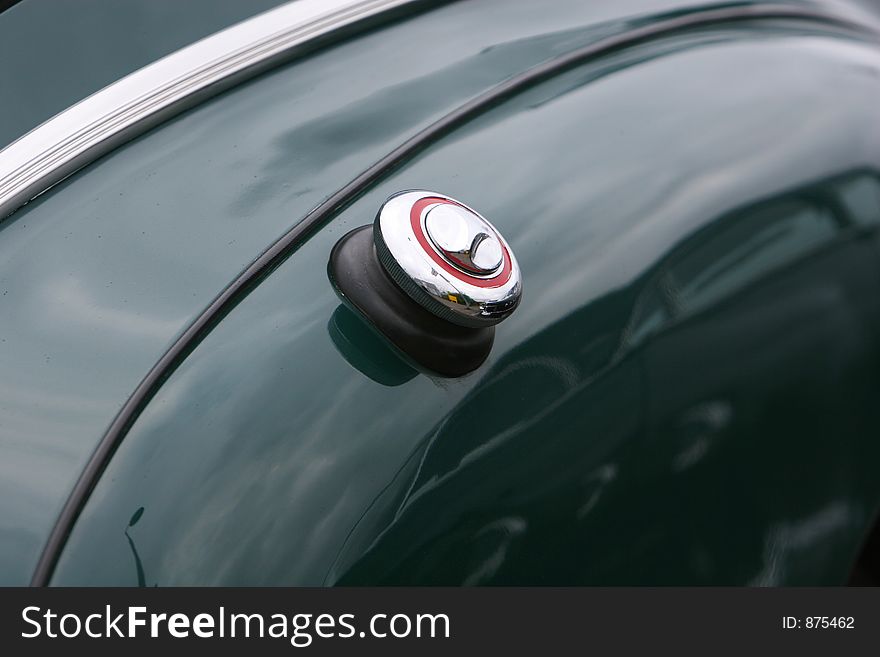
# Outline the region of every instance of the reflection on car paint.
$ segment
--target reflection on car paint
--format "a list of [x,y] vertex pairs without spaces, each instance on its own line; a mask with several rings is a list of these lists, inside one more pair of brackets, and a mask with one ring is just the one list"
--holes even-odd
[[[139,505],[151,510],[138,523],[138,550],[158,583],[343,584],[378,583],[693,584],[766,582],[768,540],[839,502],[848,521],[818,522],[826,531],[797,533],[797,549],[774,550],[779,584],[841,583],[875,510],[877,441],[880,315],[876,183],[879,164],[838,145],[874,139],[876,87],[871,49],[816,36],[775,40],[763,33],[752,42],[699,48],[643,62],[581,87],[559,79],[467,126],[366,194],[315,235],[237,306],[168,380],[128,434],[73,530],[53,582],[132,583],[131,552],[117,530]],[[324,271],[330,249],[343,232],[366,221],[390,192],[427,183],[473,201],[501,223],[533,291],[504,326],[485,366],[464,378],[440,381],[420,374],[392,388],[351,368],[326,328],[338,304]],[[699,251],[728,254],[745,270],[708,264]],[[792,121],[792,97],[799,98],[799,121]],[[831,99],[816,81],[836,86]]]

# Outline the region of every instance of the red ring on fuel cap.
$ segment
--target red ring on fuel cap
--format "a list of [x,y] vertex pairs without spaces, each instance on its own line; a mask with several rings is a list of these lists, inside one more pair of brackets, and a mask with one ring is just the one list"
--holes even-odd
[[430,205],[452,204],[471,212],[467,207],[448,199],[435,197],[424,197],[415,202],[410,211],[410,220],[412,229],[415,236],[422,248],[437,265],[456,279],[481,288],[493,288],[502,286],[510,279],[512,268],[511,259],[507,249],[500,239],[503,255],[503,266],[498,274],[489,278],[474,277],[467,274],[445,260],[431,245],[428,238],[424,233],[421,219],[423,211]]

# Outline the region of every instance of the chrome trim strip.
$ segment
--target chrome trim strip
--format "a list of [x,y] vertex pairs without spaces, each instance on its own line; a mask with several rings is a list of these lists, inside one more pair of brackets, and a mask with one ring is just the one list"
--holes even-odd
[[295,0],[239,23],[173,53],[115,82],[48,120],[0,151],[0,220],[73,173],[116,147],[203,100],[275,65],[341,29],[355,26],[398,7],[413,4],[415,0]]

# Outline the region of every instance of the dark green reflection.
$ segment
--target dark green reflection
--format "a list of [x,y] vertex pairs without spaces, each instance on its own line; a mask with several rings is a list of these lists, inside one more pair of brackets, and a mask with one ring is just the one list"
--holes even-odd
[[[880,219],[880,180],[874,171],[855,171],[726,213],[680,243],[631,285],[600,298],[556,322],[501,358],[476,388],[439,425],[392,523],[364,553],[344,554],[336,565],[342,584],[676,583],[680,582],[777,583],[784,577],[825,578],[809,570],[786,573],[787,561],[809,552],[850,554],[857,545],[850,530],[866,517],[863,506],[835,496],[851,487],[845,467],[832,476],[830,501],[816,490],[831,463],[848,461],[848,454],[824,455],[840,435],[876,435],[878,303],[871,289],[879,281],[874,241]],[[798,516],[815,503],[817,510],[802,520],[784,520],[769,540],[761,528],[774,526],[778,514]],[[778,563],[761,563],[766,549],[775,549]],[[492,440],[474,441],[475,428]],[[753,457],[741,460],[751,443]]]
[[[137,550],[158,584],[517,583],[840,584],[880,499],[876,469],[880,423],[880,312],[877,232],[880,147],[874,108],[880,104],[875,49],[836,38],[733,32],[735,40],[668,49],[596,80],[589,66],[542,85],[466,126],[370,190],[315,235],[236,306],[170,377],[127,435],[74,528],[52,582],[134,584],[131,551],[118,532],[140,505],[148,509],[137,525]],[[330,250],[342,233],[369,220],[386,197],[399,189],[428,187],[459,197],[492,219],[517,253],[525,283],[522,305],[498,330],[488,362],[470,376],[446,381],[419,375],[391,388],[361,374],[342,357],[326,328],[339,304],[325,273]]]
[[[26,585],[66,498],[117,410],[176,337],[246,265],[325,197],[407,138],[474,95],[529,66],[626,26],[603,22],[601,8],[575,0],[559,0],[556,12],[547,12],[527,0],[503,0],[504,11],[485,22],[486,3],[451,3],[344,41],[272,71],[198,106],[95,162],[0,222],[0,584]],[[0,15],[0,88],[5,102],[24,86],[36,96],[5,103],[0,121],[0,138],[87,92],[166,48],[272,3],[232,3],[216,0],[217,13],[204,17],[204,3],[117,3],[102,17],[66,2],[59,14],[45,2],[23,3]],[[55,43],[86,42],[69,58],[59,57],[59,50],[38,48],[44,37]],[[13,37],[9,35],[14,16],[47,14]],[[182,19],[155,41],[156,19],[164,15]],[[101,61],[84,76],[63,73],[95,58],[98,49]],[[101,25],[138,23],[138,30],[101,31]],[[129,550],[118,531],[131,514],[128,508],[111,542]],[[45,76],[27,74],[44,67],[49,59],[60,65]],[[444,34],[444,48],[422,48],[439,33]],[[659,0],[639,0],[634,4],[649,8]],[[135,31],[151,43],[134,43]],[[662,5],[679,5],[685,0],[663,0]],[[305,300],[317,289],[300,291]]]
[[328,331],[331,339],[343,357],[356,369],[376,382],[388,386],[399,386],[417,375],[416,371],[404,362],[402,358],[393,350],[389,344],[373,331],[351,310],[341,303],[333,313],[328,324]]

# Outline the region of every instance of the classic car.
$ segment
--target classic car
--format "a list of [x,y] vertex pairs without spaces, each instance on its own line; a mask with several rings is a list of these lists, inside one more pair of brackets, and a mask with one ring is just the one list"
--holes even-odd
[[0,512],[0,583],[8,585],[836,585],[880,582],[880,7],[870,1],[535,0],[330,0],[58,2],[23,0],[0,12]]

